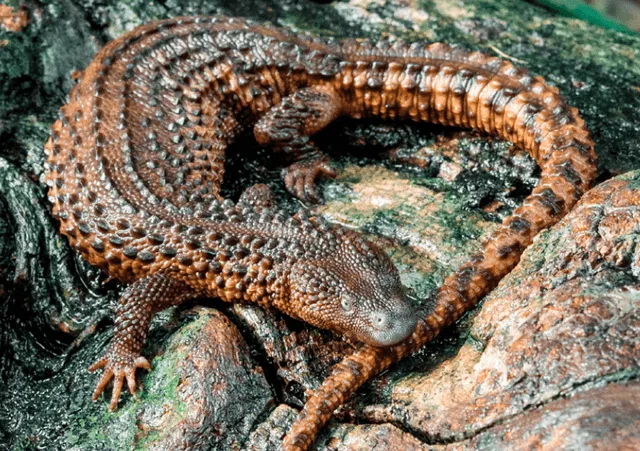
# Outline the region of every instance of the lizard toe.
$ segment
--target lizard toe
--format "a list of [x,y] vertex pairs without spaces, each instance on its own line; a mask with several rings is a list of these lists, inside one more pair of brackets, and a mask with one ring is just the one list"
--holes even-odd
[[139,368],[150,370],[151,366],[148,360],[141,356],[137,356],[130,354],[123,355],[116,351],[110,350],[107,354],[91,366],[88,370],[93,371],[103,367],[103,372],[94,391],[92,399],[96,401],[105,390],[108,383],[113,379],[113,385],[110,403],[109,404],[109,410],[114,411],[117,407],[125,381],[126,381],[129,392],[137,399],[136,371]]

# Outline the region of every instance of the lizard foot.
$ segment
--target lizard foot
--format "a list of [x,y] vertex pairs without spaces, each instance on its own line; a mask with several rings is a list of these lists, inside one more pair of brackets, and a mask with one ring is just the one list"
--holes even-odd
[[238,203],[245,203],[251,205],[256,211],[260,212],[264,210],[272,208],[276,206],[276,200],[274,195],[268,186],[264,184],[255,184],[244,191],[240,197]]
[[313,203],[319,203],[321,198],[317,191],[315,184],[315,179],[320,176],[333,178],[337,175],[326,157],[317,158],[302,160],[292,164],[288,168],[284,169],[282,174],[285,185],[288,191],[296,197],[304,202]]
[[104,390],[109,381],[113,379],[113,387],[109,410],[113,412],[116,408],[118,403],[125,378],[130,392],[137,400],[135,375],[136,369],[141,368],[150,370],[151,366],[147,359],[138,355],[118,353],[117,351],[109,350],[104,356],[94,363],[88,368],[89,372],[93,372],[99,369],[103,369],[103,373],[97,385],[92,397],[93,401],[97,400]]

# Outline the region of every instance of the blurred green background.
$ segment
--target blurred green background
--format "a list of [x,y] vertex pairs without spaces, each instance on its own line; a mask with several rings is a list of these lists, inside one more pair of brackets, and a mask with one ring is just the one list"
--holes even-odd
[[556,11],[562,14],[584,20],[603,27],[625,32],[632,33],[640,31],[640,0],[533,0],[533,2],[539,5]]

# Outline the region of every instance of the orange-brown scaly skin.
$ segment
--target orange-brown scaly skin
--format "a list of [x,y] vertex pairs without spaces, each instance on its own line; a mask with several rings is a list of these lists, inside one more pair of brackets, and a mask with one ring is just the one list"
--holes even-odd
[[[197,295],[215,296],[229,302],[248,301],[275,308],[320,327],[332,329],[369,344],[342,363],[311,399],[283,445],[286,450],[306,449],[336,407],[371,376],[421,346],[472,306],[510,271],[536,233],[559,220],[589,187],[595,176],[594,146],[576,110],[566,105],[555,89],[506,62],[477,53],[469,53],[443,45],[321,40],[227,18],[186,17],[147,24],[106,45],[86,70],[55,123],[47,146],[49,195],[63,232],[88,261],[129,285],[119,302],[114,340],[107,354],[90,368],[105,368],[93,399],[114,379],[111,408],[115,408],[125,380],[134,394],[136,368],[150,366],[140,354],[153,313]],[[418,321],[405,302],[397,271],[385,254],[355,233],[300,214],[291,219],[276,211],[268,188],[258,185],[248,190],[236,206],[219,198],[226,145],[241,131],[252,128],[257,141],[286,155],[293,164],[282,174],[287,188],[301,200],[318,201],[313,179],[320,175],[334,175],[327,159],[309,138],[339,116],[425,121],[477,129],[511,141],[527,150],[543,168],[540,184],[471,261],[450,277],[439,291],[433,311]]]

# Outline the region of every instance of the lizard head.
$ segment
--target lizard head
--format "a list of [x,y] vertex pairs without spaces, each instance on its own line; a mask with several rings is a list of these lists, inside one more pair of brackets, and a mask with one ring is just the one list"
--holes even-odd
[[332,330],[361,342],[375,346],[391,346],[404,340],[413,332],[417,323],[416,314],[407,302],[397,269],[386,254],[379,247],[365,241],[359,234],[341,228],[335,236],[337,243],[332,246],[330,252],[320,252],[321,258],[300,260],[293,265],[289,278],[289,300],[297,317],[317,327]]

